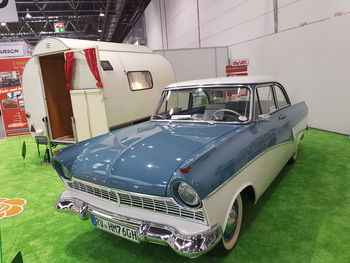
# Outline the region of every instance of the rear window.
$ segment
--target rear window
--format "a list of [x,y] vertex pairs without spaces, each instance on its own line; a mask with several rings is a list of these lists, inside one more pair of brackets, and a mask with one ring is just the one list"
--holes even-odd
[[272,86],[268,85],[270,86],[262,86],[257,88],[257,97],[259,101],[258,104],[259,114],[267,114],[272,112],[276,110],[276,107],[274,99]]
[[130,88],[133,92],[134,91],[149,89],[153,88],[153,82],[151,73],[148,71],[135,71],[131,72],[128,72],[127,75],[129,83]]

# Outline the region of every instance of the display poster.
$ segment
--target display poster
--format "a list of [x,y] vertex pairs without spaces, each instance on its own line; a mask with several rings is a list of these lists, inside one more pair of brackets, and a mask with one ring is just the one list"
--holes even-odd
[[30,133],[25,112],[23,96],[21,84],[21,78],[24,67],[29,58],[16,58],[12,59],[0,59],[0,104],[2,113],[2,117],[6,136],[8,137],[24,135],[28,135]]

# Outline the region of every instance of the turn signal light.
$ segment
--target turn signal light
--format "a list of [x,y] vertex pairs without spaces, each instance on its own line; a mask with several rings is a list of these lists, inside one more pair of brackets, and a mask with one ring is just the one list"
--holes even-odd
[[183,174],[188,174],[191,170],[192,169],[190,166],[185,168],[180,168],[180,172]]

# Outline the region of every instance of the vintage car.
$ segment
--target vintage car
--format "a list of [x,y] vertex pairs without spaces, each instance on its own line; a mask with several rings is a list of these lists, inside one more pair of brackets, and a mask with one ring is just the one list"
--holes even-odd
[[304,102],[292,105],[284,88],[271,77],[232,77],[182,82],[167,86],[162,93],[159,103],[150,121],[127,127],[57,150],[52,164],[68,189],[62,194],[56,204],[56,209],[60,211],[73,211],[84,219],[91,218],[93,226],[135,242],[145,241],[168,245],[179,254],[190,257],[198,257],[211,249],[221,241],[224,249],[229,250],[235,245],[240,231],[243,211],[242,197],[245,196],[256,202],[287,162],[297,158],[299,143],[307,126],[308,109]]

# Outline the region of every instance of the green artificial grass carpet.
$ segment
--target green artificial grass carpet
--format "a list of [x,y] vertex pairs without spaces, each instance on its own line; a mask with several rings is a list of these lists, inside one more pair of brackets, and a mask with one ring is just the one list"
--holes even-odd
[[[146,243],[136,244],[113,235],[94,228],[89,221],[82,221],[76,216],[58,213],[54,209],[54,205],[60,193],[64,191],[64,186],[50,165],[41,165],[33,140],[29,137],[6,139],[0,141],[0,198],[23,198],[27,200],[24,212],[17,216],[0,220],[4,258],[5,263],[10,262],[20,250],[25,263],[34,262],[66,263],[71,262],[213,262],[267,262],[294,262],[317,263],[350,262],[350,141],[348,137],[316,130],[310,130],[305,133],[305,137],[300,146],[299,159],[292,165],[287,165],[282,171],[255,206],[249,203],[245,205],[243,226],[239,240],[234,249],[227,255],[217,248],[197,259],[188,259],[177,255],[169,247]],[[27,146],[27,158],[24,166],[21,155],[21,144],[25,139]]]

